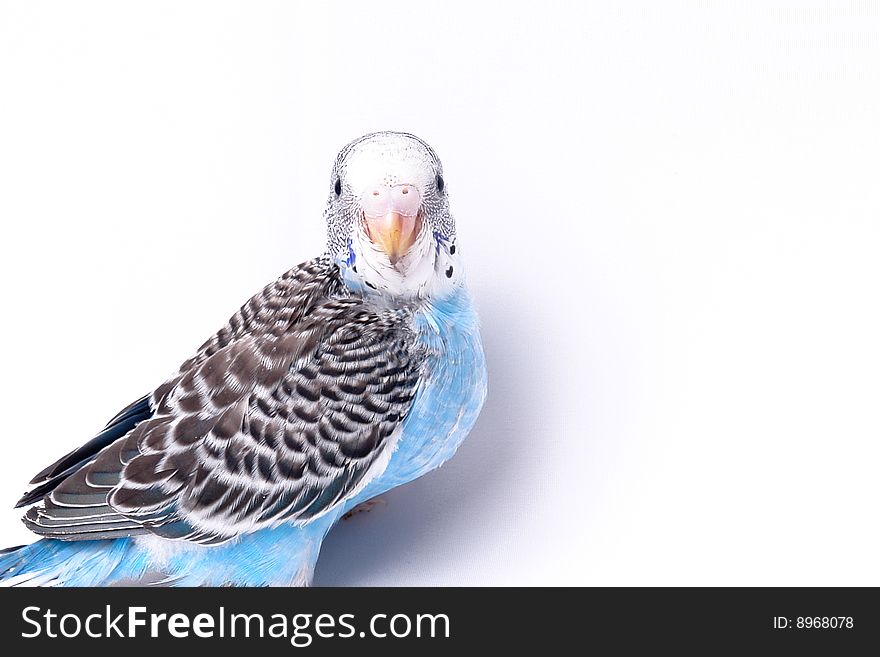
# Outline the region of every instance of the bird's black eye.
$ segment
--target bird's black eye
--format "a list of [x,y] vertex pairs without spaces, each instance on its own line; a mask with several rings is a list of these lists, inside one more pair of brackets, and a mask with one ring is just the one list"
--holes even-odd
[[438,174],[436,178],[436,185],[439,192],[442,193],[444,190],[445,184],[444,180],[442,176]]
[[334,192],[337,197],[340,197],[342,192],[342,186],[341,179],[337,178],[334,185]]

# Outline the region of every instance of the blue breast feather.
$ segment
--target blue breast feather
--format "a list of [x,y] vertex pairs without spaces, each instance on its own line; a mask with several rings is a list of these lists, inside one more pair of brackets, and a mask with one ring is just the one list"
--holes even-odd
[[486,395],[487,374],[477,318],[467,291],[462,286],[447,298],[429,306],[417,315],[415,321],[419,336],[429,355],[423,371],[423,378],[409,414],[404,421],[400,440],[386,470],[347,504],[348,508],[399,485],[406,483],[434,469],[451,458],[476,421]]

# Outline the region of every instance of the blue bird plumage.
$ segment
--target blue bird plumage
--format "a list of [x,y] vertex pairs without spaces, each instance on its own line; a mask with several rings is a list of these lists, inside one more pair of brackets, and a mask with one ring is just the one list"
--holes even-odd
[[[424,142],[404,133],[376,133],[352,142],[338,155],[327,209],[328,255],[289,272],[253,299],[181,369],[181,374],[120,413],[97,438],[40,473],[34,481],[42,486],[24,497],[25,504],[45,495],[43,506],[30,509],[25,523],[48,539],[0,554],[0,584],[83,586],[149,584],[157,585],[262,586],[310,584],[324,536],[343,515],[364,502],[435,469],[451,458],[474,424],[486,395],[487,376],[477,316],[461,275],[455,247],[455,234],[437,157]],[[360,194],[400,193],[401,185],[420,197],[419,213],[408,221],[399,214],[414,206],[388,201],[376,218],[361,212]],[[192,414],[221,404],[216,420],[191,420]],[[253,385],[249,404],[235,391]],[[269,363],[262,369],[247,369],[250,361]],[[237,424],[226,429],[229,413]],[[374,188],[377,171],[383,183]]]

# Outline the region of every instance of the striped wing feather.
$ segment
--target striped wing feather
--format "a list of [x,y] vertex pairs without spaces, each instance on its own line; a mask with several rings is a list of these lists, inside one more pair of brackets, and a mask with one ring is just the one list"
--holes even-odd
[[334,266],[321,258],[296,268],[255,296],[167,382],[152,393],[149,417],[142,416],[125,435],[56,473],[53,465],[42,473],[54,487],[45,494],[42,506],[30,508],[24,522],[38,534],[70,540],[128,536],[144,532],[205,543],[222,542],[240,533],[287,522],[305,522],[326,512],[350,497],[385,465],[415,394],[423,355],[416,346],[406,311],[376,309],[362,299],[343,297]]

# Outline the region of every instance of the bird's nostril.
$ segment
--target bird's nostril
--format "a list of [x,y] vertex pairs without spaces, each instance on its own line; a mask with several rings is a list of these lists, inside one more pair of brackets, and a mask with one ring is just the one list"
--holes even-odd
[[367,216],[376,217],[383,216],[392,211],[398,212],[402,216],[411,217],[417,215],[421,202],[420,190],[414,185],[405,183],[389,187],[378,184],[369,185],[365,188],[360,199],[361,208]]

